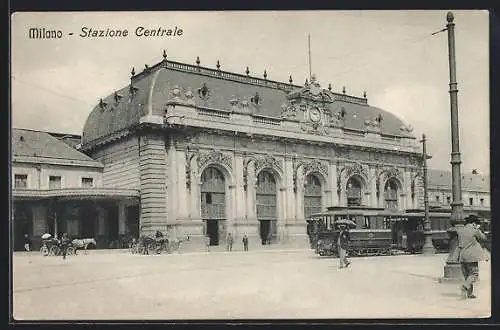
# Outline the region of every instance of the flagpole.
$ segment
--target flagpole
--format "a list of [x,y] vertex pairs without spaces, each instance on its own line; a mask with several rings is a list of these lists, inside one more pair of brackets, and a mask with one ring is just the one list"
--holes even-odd
[[310,38],[310,34],[308,34],[308,46],[309,62],[309,79],[310,81],[312,76],[311,61],[311,53]]

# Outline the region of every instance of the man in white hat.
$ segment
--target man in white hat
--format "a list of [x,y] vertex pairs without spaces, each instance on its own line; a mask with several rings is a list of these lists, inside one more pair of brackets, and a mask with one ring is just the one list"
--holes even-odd
[[340,231],[339,236],[337,242],[338,251],[339,255],[339,264],[340,262],[339,268],[344,268],[349,267],[350,263],[347,259],[347,250],[349,239],[349,234],[347,226],[343,224],[339,226]]
[[473,292],[473,285],[477,280],[479,276],[479,271],[478,262],[484,260],[484,252],[480,242],[486,241],[486,236],[479,228],[480,221],[477,216],[471,215],[466,218],[466,225],[458,230],[458,238],[459,260],[463,274],[466,282],[461,286],[462,298],[467,299],[472,299],[476,298]]

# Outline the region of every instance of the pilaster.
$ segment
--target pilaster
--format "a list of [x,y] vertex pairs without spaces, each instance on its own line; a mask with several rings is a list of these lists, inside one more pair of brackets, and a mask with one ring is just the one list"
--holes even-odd
[[118,202],[118,231],[119,235],[123,235],[126,234],[126,206],[124,202],[123,201],[119,201],[121,202]]
[[[373,207],[378,207],[379,203],[378,198],[381,196],[377,197],[377,179],[378,181],[377,174],[378,176],[377,169],[374,167],[370,167],[369,172],[370,179],[369,187],[371,194],[370,206]],[[382,195],[381,192],[380,195]]]
[[330,198],[329,202],[330,206],[338,206],[339,204],[339,197],[337,191],[337,165],[333,162],[329,164],[328,171],[328,177],[330,189]]
[[239,221],[240,220],[245,218],[246,210],[246,204],[244,186],[243,170],[244,164],[243,155],[240,153],[235,153],[233,159],[234,165],[234,169],[233,174],[235,178],[235,185],[236,183],[235,192],[235,199],[234,197],[235,205],[235,219]]
[[175,184],[176,188],[176,194],[178,198],[176,202],[177,212],[176,218],[170,220],[179,219],[186,219],[189,217],[188,210],[188,205],[189,197],[186,182],[186,160],[185,153],[184,149],[182,145],[178,145],[175,151],[175,160],[176,180]]
[[[165,231],[167,222],[166,215],[167,187],[166,189],[167,179],[166,175],[167,173],[165,144],[164,139],[161,135],[148,132],[145,132],[140,138],[139,152],[140,180],[141,216],[140,223],[143,233],[152,233],[157,230]],[[175,155],[175,151],[169,153],[170,158]]]

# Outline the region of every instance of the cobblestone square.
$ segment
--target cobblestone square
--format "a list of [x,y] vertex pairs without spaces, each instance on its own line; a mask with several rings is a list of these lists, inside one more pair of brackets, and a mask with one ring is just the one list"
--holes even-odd
[[353,258],[351,267],[338,270],[338,259],[317,257],[312,251],[303,250],[285,251],[260,251],[222,253],[221,252],[142,256],[123,252],[90,253],[69,257],[66,261],[59,257],[43,257],[37,254],[15,254],[13,262],[13,313],[16,320],[53,320],[72,319],[76,320],[185,319],[299,319],[303,318],[340,319],[344,318],[489,317],[491,308],[490,262],[480,262],[480,281],[477,286],[478,299],[461,301],[457,284],[438,283],[437,279],[442,275],[446,255],[440,254],[434,256],[410,255],[387,257]]

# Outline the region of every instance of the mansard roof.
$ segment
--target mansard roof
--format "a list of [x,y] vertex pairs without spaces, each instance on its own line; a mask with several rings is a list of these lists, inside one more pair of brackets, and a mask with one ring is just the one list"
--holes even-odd
[[[151,67],[147,67],[142,72],[132,76],[130,84],[103,98],[91,112],[84,126],[82,141],[83,145],[138,124],[141,117],[147,115],[164,115],[165,103],[172,98],[172,92],[175,87],[179,88],[182,93],[192,93],[196,106],[225,110],[231,110],[231,100],[236,99],[249,101],[253,114],[279,118],[282,111],[282,106],[294,97],[307,97],[313,84],[301,86],[222,71],[218,69],[212,69],[165,60]],[[367,119],[372,121],[380,115],[382,119],[380,123],[380,130],[381,134],[407,137],[411,135],[404,123],[395,115],[378,108],[369,106],[366,98],[356,97],[341,93],[335,93],[329,90],[320,88],[320,93],[323,97],[325,108],[333,113],[342,111],[345,115],[344,119],[345,129],[365,131]],[[259,106],[253,106],[252,100],[258,94]],[[207,91],[205,96],[199,91]]]
[[[462,173],[462,179],[461,181],[463,190],[469,190],[489,192],[490,190],[490,179],[489,175],[476,174],[466,173]],[[449,171],[438,170],[430,169],[428,172],[429,188],[434,188],[446,190],[451,190],[452,186],[452,173]]]
[[70,165],[77,165],[97,167],[104,167],[101,163],[92,159],[88,156],[72,147],[51,134],[47,132],[25,129],[13,128],[11,140],[13,161],[18,161],[40,163],[46,161],[50,163],[58,163]]

